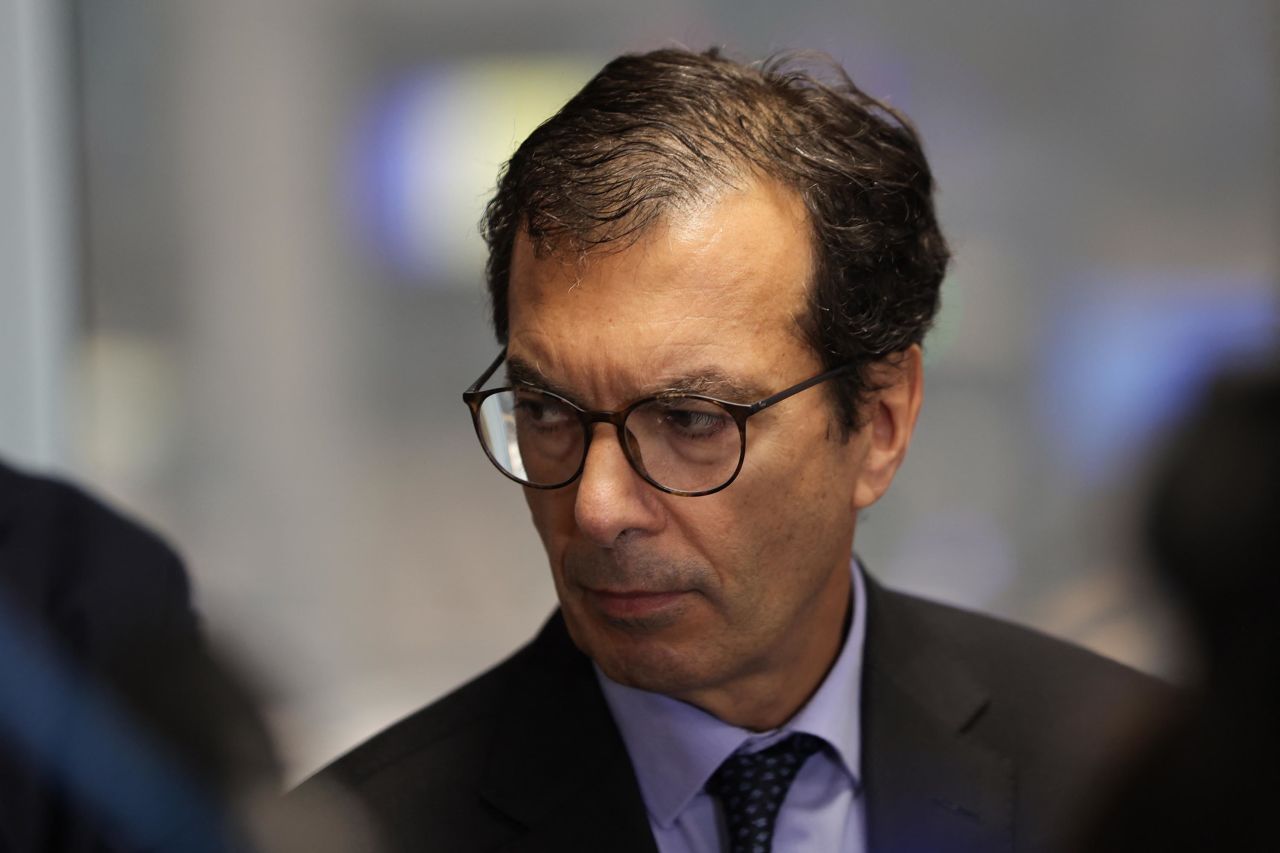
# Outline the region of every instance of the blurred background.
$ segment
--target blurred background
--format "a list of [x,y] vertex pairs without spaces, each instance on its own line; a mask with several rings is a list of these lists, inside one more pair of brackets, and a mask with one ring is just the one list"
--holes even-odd
[[1272,0],[1196,2],[866,2],[702,0],[642,4],[497,0],[221,0],[215,3],[0,0],[0,454],[19,465],[73,476],[163,532],[187,557],[207,626],[267,688],[268,713],[295,779],[509,653],[535,632],[554,604],[553,588],[519,491],[491,468],[478,449],[460,393],[496,354],[482,286],[483,245],[475,227],[500,165],[521,139],[615,54],[670,44],[723,45],[746,59],[793,47],[829,51],[866,90],[909,112],[922,132],[940,186],[939,209],[957,257],[929,350],[928,397],[910,458],[889,496],[859,523],[858,550],[871,570],[891,585],[1005,615],[1168,677],[1184,672],[1176,624],[1133,547],[1132,509],[1149,451],[1214,370],[1274,345],[1280,320],[1280,11]]

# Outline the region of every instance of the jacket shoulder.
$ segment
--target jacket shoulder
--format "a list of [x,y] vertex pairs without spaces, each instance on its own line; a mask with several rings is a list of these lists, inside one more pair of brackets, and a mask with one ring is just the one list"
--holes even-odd
[[892,591],[884,591],[895,603],[895,607],[910,612],[914,623],[996,694],[1011,699],[1067,710],[1080,704],[1079,700],[1086,697],[1091,705],[1159,697],[1172,689],[1158,679],[1089,650],[1030,628],[998,618]]
[[379,775],[394,774],[405,765],[427,762],[439,768],[432,753],[457,751],[459,745],[474,747],[478,752],[493,727],[504,695],[517,676],[528,651],[526,647],[484,673],[374,735],[318,772],[314,778],[326,778],[337,781],[350,788],[360,788]]
[[299,785],[289,795],[294,807],[305,809],[337,801],[359,813],[379,837],[378,851],[422,850],[423,839],[432,839],[436,849],[494,849],[509,840],[517,827],[489,806],[479,794],[494,743],[499,734],[512,689],[527,678],[534,644],[529,644],[493,668],[368,739]]
[[[873,605],[869,616],[864,703],[864,737],[870,737],[868,787],[873,797],[888,797],[875,783],[900,776],[903,761],[915,774],[891,795],[909,799],[921,780],[940,773],[939,755],[920,756],[916,738],[921,729],[902,729],[901,719],[929,719],[940,725],[928,730],[940,737],[930,743],[940,754],[980,756],[986,775],[958,777],[958,790],[982,790],[987,797],[982,810],[989,825],[1013,833],[1013,850],[1052,850],[1054,840],[1090,806],[1098,788],[1130,746],[1135,727],[1175,699],[1172,686],[1083,648],[1003,620],[870,585]],[[928,808],[895,813],[891,804],[888,817],[880,813],[880,834],[910,832]]]
[[585,684],[589,695],[600,696],[588,660],[573,643],[557,609],[534,638],[503,661],[439,699],[386,728],[318,772],[317,777],[339,778],[347,784],[363,784],[372,778],[397,771],[400,767],[438,759],[439,753],[470,749],[481,759],[491,736],[506,723],[520,723],[523,729],[530,708],[536,705],[553,721],[560,720],[566,707],[583,699]]
[[963,728],[965,738],[1007,759],[1016,776],[1013,800],[1019,834],[1029,849],[1036,849],[1037,839],[1051,839],[1093,805],[1099,784],[1105,787],[1116,766],[1126,760],[1140,730],[1161,718],[1180,698],[1174,686],[1083,648],[1008,621],[891,592],[895,608],[909,614],[912,626],[980,687],[984,698],[980,709]]

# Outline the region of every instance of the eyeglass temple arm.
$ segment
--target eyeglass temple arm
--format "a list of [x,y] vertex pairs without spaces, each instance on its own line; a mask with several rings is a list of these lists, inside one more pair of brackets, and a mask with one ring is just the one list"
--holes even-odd
[[754,414],[801,392],[851,370],[855,369],[858,365],[851,363],[833,368],[792,387],[752,404],[749,409],[749,414]]
[[506,358],[507,348],[504,346],[501,351],[493,362],[473,384],[467,388],[465,394],[471,394],[476,392],[485,384]]

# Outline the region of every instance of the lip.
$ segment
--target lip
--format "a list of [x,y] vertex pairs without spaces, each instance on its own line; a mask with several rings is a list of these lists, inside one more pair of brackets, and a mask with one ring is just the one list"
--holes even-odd
[[625,591],[592,589],[588,588],[586,592],[588,597],[605,616],[616,619],[637,619],[657,615],[676,606],[679,600],[690,593],[682,590],[653,592],[649,591]]

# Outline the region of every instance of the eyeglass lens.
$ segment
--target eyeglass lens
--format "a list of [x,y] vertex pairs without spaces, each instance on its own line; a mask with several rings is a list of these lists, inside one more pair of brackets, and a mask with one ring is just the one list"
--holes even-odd
[[[726,409],[708,400],[682,397],[654,399],[631,410],[624,425],[627,456],[637,470],[662,487],[679,491],[696,492],[717,488],[733,477],[742,455],[742,439],[736,421]],[[503,470],[520,481],[537,486],[558,486],[569,482],[581,468],[587,443],[582,413],[557,397],[531,390],[511,389],[487,396],[479,408],[480,434],[491,457]]]

